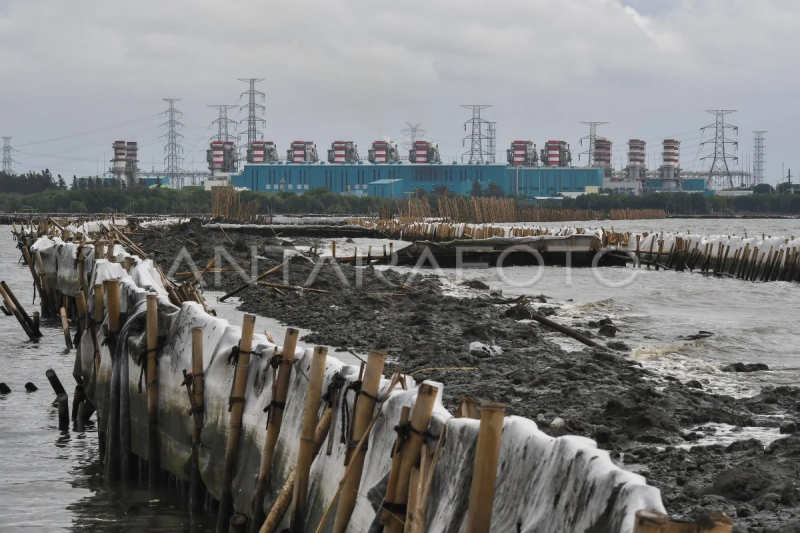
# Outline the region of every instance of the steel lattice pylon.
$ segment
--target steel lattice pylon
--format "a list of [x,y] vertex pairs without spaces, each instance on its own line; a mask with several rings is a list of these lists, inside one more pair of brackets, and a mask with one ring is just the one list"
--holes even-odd
[[488,122],[487,125],[487,161],[490,163],[496,163],[496,122]]
[[753,166],[752,170],[753,174],[753,185],[758,185],[764,183],[765,157],[765,141],[764,136],[766,130],[753,131],[755,135],[754,142],[754,147]]
[[218,134],[212,137],[212,140],[227,142],[235,139],[235,135],[229,134],[229,125],[233,124],[235,130],[237,122],[232,119],[228,118],[228,110],[238,107],[237,105],[208,105],[208,107],[216,109],[219,111],[219,117],[212,122],[212,124],[217,124],[218,128]]
[[484,135],[484,125],[490,123],[481,117],[481,110],[489,108],[493,105],[461,105],[462,108],[472,109],[472,118],[465,122],[465,131],[467,131],[467,125],[471,125],[471,133],[462,139],[462,145],[464,145],[468,139],[470,143],[470,149],[462,155],[462,162],[465,156],[468,156],[468,163],[482,163],[486,161],[486,152],[484,148],[488,135]]
[[701,142],[701,147],[710,143],[714,143],[714,150],[712,154],[705,156],[701,159],[711,159],[711,165],[708,173],[709,185],[713,183],[715,188],[734,187],[733,177],[728,165],[728,160],[739,161],[736,156],[727,154],[726,146],[733,145],[735,150],[738,146],[738,142],[727,137],[725,133],[726,129],[732,129],[734,133],[738,133],[738,127],[725,123],[725,116],[735,112],[737,110],[707,110],[707,112],[715,116],[715,122],[702,128],[701,131],[708,129],[714,129],[715,134],[713,140]]
[[588,158],[587,166],[591,167],[594,163],[596,140],[598,139],[596,132],[598,126],[610,123],[608,122],[579,122],[582,124],[589,126],[590,131],[589,134],[581,139],[581,145],[583,140],[589,140],[589,146],[587,150],[579,154],[579,155],[587,154]]
[[247,108],[248,112],[248,116],[241,122],[247,121],[247,129],[246,134],[248,147],[252,146],[253,141],[258,140],[258,137],[263,137],[262,133],[258,129],[259,122],[263,128],[267,122],[263,118],[258,117],[259,110],[263,115],[266,106],[256,103],[257,97],[261,97],[261,101],[265,101],[265,94],[255,88],[255,84],[265,80],[261,79],[249,78],[251,79],[238,79],[249,84],[249,90],[241,94],[248,96],[248,104],[245,106],[241,106],[241,109]]
[[411,149],[414,145],[414,143],[418,138],[422,138],[426,134],[426,130],[424,130],[420,127],[422,123],[410,124],[412,123],[407,122],[407,128],[400,131],[404,136],[408,137],[408,141],[400,144],[407,149]]
[[12,137],[8,136],[2,137],[3,141],[2,171],[6,174],[13,174],[14,170],[13,166],[16,162],[13,158],[13,150],[11,145],[11,141]]
[[165,155],[164,161],[166,166],[165,174],[171,186],[175,188],[180,188],[182,179],[181,175],[182,169],[182,165],[184,158],[182,157],[183,149],[181,142],[183,136],[179,131],[183,125],[179,120],[182,116],[181,112],[175,108],[175,103],[181,100],[168,98],[163,101],[169,102],[169,109],[161,114],[167,114],[167,121],[162,126],[167,126],[167,133],[161,138],[166,138]]

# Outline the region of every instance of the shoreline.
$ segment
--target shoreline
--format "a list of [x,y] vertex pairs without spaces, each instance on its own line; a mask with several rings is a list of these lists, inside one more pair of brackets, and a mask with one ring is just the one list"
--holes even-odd
[[[436,276],[419,275],[414,292],[375,296],[375,292],[397,291],[405,278],[390,269],[363,268],[363,289],[343,289],[341,277],[323,267],[312,287],[331,292],[281,295],[256,286],[241,292],[239,309],[311,331],[303,340],[362,353],[371,347],[388,348],[390,359],[419,380],[428,379],[445,383],[444,405],[452,411],[461,397],[507,403],[508,412],[537,421],[541,430],[552,436],[571,434],[592,438],[620,464],[645,476],[662,491],[663,502],[670,514],[689,518],[702,511],[725,513],[755,523],[784,524],[771,507],[777,493],[785,509],[800,510],[788,481],[797,471],[789,459],[800,446],[800,437],[782,435],[767,447],[752,439],[739,440],[727,446],[693,444],[716,431],[715,424],[776,430],[781,422],[773,416],[793,411],[800,389],[789,387],[766,388],[754,396],[736,398],[704,391],[701,383],[656,374],[630,358],[630,351],[604,348],[565,351],[544,337],[546,330],[529,322],[529,313],[538,308],[556,309],[545,300],[521,307],[479,283],[468,287],[476,296],[468,298],[447,295]],[[760,491],[726,485],[726,478],[753,471],[749,464],[758,464],[772,476],[758,475]],[[296,259],[288,275],[289,283],[302,286],[312,267],[304,260]],[[273,251],[291,246],[285,242],[242,235],[247,245],[259,240]],[[503,350],[499,355],[469,354],[469,344],[475,342]],[[338,265],[346,280],[354,285],[357,269],[350,265]],[[387,290],[375,273],[383,273],[396,287]],[[275,255],[258,268],[262,272],[280,261]],[[583,330],[597,340],[597,332]],[[425,370],[433,367],[451,370]]]

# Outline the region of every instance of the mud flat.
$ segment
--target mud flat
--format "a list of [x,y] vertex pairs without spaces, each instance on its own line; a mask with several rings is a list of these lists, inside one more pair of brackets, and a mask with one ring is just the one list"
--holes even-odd
[[[532,295],[523,300],[506,298],[474,282],[472,298],[448,296],[438,278],[421,273],[413,280],[392,270],[334,264],[292,253],[282,270],[267,280],[284,285],[312,289],[303,291],[253,285],[240,293],[240,309],[312,331],[303,341],[333,346],[363,356],[370,348],[388,349],[389,360],[418,381],[431,380],[445,384],[443,402],[451,412],[465,395],[481,402],[502,402],[508,405],[507,413],[534,419],[542,430],[554,436],[573,434],[592,438],[619,463],[640,474],[661,490],[665,508],[673,515],[691,517],[705,511],[721,511],[736,518],[735,532],[800,531],[800,490],[796,482],[799,476],[800,436],[790,424],[784,424],[782,437],[767,446],[754,439],[742,439],[729,445],[694,446],[693,442],[714,431],[713,424],[725,424],[739,428],[777,428],[781,416],[796,416],[800,403],[800,389],[793,387],[767,387],[754,397],[738,398],[706,392],[699,381],[681,381],[649,371],[630,359],[627,347],[587,330],[599,347],[567,352],[544,337],[545,330],[531,319],[531,313],[558,314],[558,306]],[[214,255],[214,246],[222,246],[249,271],[255,245],[259,273],[280,264],[296,244],[313,245],[314,238],[302,242],[252,235],[225,235],[220,231],[189,224],[143,235],[137,240],[167,271],[178,252],[185,247],[201,270]],[[221,291],[241,285],[241,277],[235,272],[221,272]],[[205,281],[212,284],[215,274],[206,273]]]

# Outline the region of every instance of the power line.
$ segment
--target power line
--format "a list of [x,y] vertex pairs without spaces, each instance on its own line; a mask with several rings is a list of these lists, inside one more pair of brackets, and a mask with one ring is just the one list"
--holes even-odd
[[587,166],[590,167],[594,165],[595,151],[595,147],[597,138],[596,131],[598,126],[610,123],[608,122],[579,122],[582,124],[589,126],[589,134],[581,139],[581,145],[583,140],[589,140],[589,145],[588,149],[580,154],[579,155],[587,154],[588,158]]
[[715,116],[715,122],[702,128],[702,130],[709,129],[713,129],[715,133],[713,140],[706,141],[702,144],[714,143],[714,148],[713,153],[700,159],[711,159],[711,164],[708,175],[709,183],[713,183],[719,188],[729,187],[734,188],[733,177],[728,166],[729,158],[735,162],[739,159],[733,155],[728,155],[726,147],[732,144],[735,150],[739,143],[727,137],[725,131],[731,129],[734,133],[738,133],[738,127],[729,124],[725,122],[725,116],[736,112],[736,110],[707,110],[707,112]]
[[765,141],[764,134],[768,131],[764,130],[753,131],[755,135],[754,142],[753,169],[752,167],[754,185],[758,185],[764,183],[765,157]]
[[212,140],[227,142],[235,139],[235,136],[229,133],[229,125],[233,124],[235,130],[237,124],[235,120],[228,118],[228,110],[238,107],[238,105],[208,105],[208,107],[216,109],[219,111],[219,117],[212,122],[212,124],[217,124],[218,128],[218,134],[212,137]]
[[167,132],[165,136],[167,143],[165,147],[165,151],[166,155],[164,161],[166,165],[165,175],[168,179],[171,186],[177,188],[181,187],[178,182],[180,173],[182,172],[183,152],[183,148],[180,142],[184,136],[178,131],[183,125],[179,120],[182,116],[181,112],[175,108],[175,103],[181,99],[163,99],[170,104],[168,110],[164,112],[168,117],[167,122],[163,125],[167,126]]
[[462,162],[465,155],[469,156],[468,163],[484,163],[487,155],[484,147],[487,137],[483,132],[485,125],[489,122],[481,118],[481,110],[489,108],[493,105],[471,105],[461,105],[462,108],[472,109],[472,119],[465,121],[465,131],[468,131],[467,125],[471,126],[471,133],[462,139],[462,146],[465,146],[468,139],[470,143],[470,149],[462,155]]
[[264,119],[257,116],[260,109],[262,115],[265,111],[265,106],[257,103],[256,100],[260,95],[261,101],[265,101],[265,94],[255,89],[255,84],[265,80],[261,79],[249,78],[251,79],[238,79],[249,84],[249,89],[240,96],[248,95],[248,103],[246,106],[242,105],[240,109],[248,108],[248,117],[241,122],[247,121],[247,145],[249,148],[259,135],[263,140],[263,135],[257,128],[259,122],[263,128],[267,124]]
[[401,144],[404,148],[409,149],[412,147],[417,139],[424,137],[427,132],[420,127],[422,123],[413,124],[406,122],[408,128],[401,130],[401,132],[404,136],[408,137],[408,141]]
[[97,129],[88,131],[39,141],[30,142],[18,145],[18,147],[22,147],[53,142],[78,137],[86,136],[115,129],[119,127],[142,122],[158,117],[160,115],[154,115],[146,117]]

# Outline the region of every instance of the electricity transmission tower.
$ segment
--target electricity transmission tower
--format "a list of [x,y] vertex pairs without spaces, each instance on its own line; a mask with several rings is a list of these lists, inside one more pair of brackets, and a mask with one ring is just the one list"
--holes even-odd
[[419,138],[423,138],[426,133],[426,130],[420,128],[422,123],[410,124],[412,123],[407,122],[407,128],[400,131],[404,136],[408,137],[408,141],[401,144],[404,148],[409,149],[413,146],[415,141]]
[[13,150],[11,145],[11,141],[12,137],[8,136],[2,137],[3,141],[2,169],[3,173],[8,174],[13,174],[14,172],[13,166],[16,162],[13,158],[12,154]]
[[208,107],[216,109],[219,111],[219,116],[216,120],[212,121],[212,124],[217,124],[218,128],[218,134],[212,137],[212,140],[227,142],[234,139],[234,135],[229,134],[229,125],[233,124],[235,130],[236,126],[236,122],[232,119],[228,118],[228,110],[239,106],[234,105],[208,105]]
[[754,140],[753,173],[753,185],[758,185],[763,183],[765,166],[765,142],[764,135],[767,130],[762,130],[758,131],[754,131],[755,136]]
[[249,148],[258,137],[263,137],[262,133],[258,129],[259,122],[263,128],[266,122],[263,118],[258,117],[259,112],[264,115],[265,110],[265,106],[257,103],[257,97],[260,97],[261,101],[265,101],[265,94],[255,88],[255,84],[265,80],[261,79],[249,78],[251,79],[238,79],[249,84],[249,90],[243,93],[242,96],[248,95],[248,104],[245,106],[241,106],[241,110],[247,107],[248,113],[248,117],[241,122],[247,121],[247,145]]
[[181,142],[183,136],[179,131],[183,125],[179,120],[182,116],[181,112],[175,108],[175,103],[181,99],[163,99],[170,104],[168,110],[162,113],[167,115],[167,122],[161,125],[167,127],[167,133],[161,138],[166,138],[165,155],[164,161],[166,165],[165,174],[171,187],[179,188],[182,184],[178,182],[181,178],[183,156],[182,158],[183,149]]
[[587,150],[579,154],[579,155],[587,154],[588,158],[587,166],[589,167],[593,166],[595,157],[595,149],[597,137],[596,131],[598,126],[610,123],[608,122],[580,122],[581,124],[589,126],[589,134],[580,140],[582,145],[583,140],[589,140],[589,146]]
[[496,122],[488,122],[487,125],[487,161],[490,163],[496,163]]
[[711,159],[711,164],[708,176],[709,183],[713,183],[718,188],[722,188],[726,186],[734,188],[733,178],[728,166],[728,160],[738,161],[737,157],[733,155],[728,155],[726,149],[726,145],[733,145],[734,149],[738,148],[738,142],[727,137],[725,131],[729,129],[733,130],[735,134],[738,134],[738,127],[729,124],[725,122],[725,116],[732,113],[736,112],[736,110],[707,110],[707,112],[715,116],[715,122],[702,128],[701,131],[713,128],[715,132],[714,139],[702,142],[701,147],[706,144],[713,143],[715,147],[713,153],[700,159]]
[[465,156],[469,156],[468,163],[483,163],[486,159],[487,154],[484,149],[484,145],[488,137],[483,133],[485,125],[489,122],[481,118],[481,111],[493,106],[489,105],[461,105],[462,108],[472,109],[472,119],[465,121],[465,131],[467,131],[467,125],[471,125],[471,133],[463,138],[462,142],[462,146],[466,145],[468,139],[470,143],[470,149],[462,155],[462,162]]

